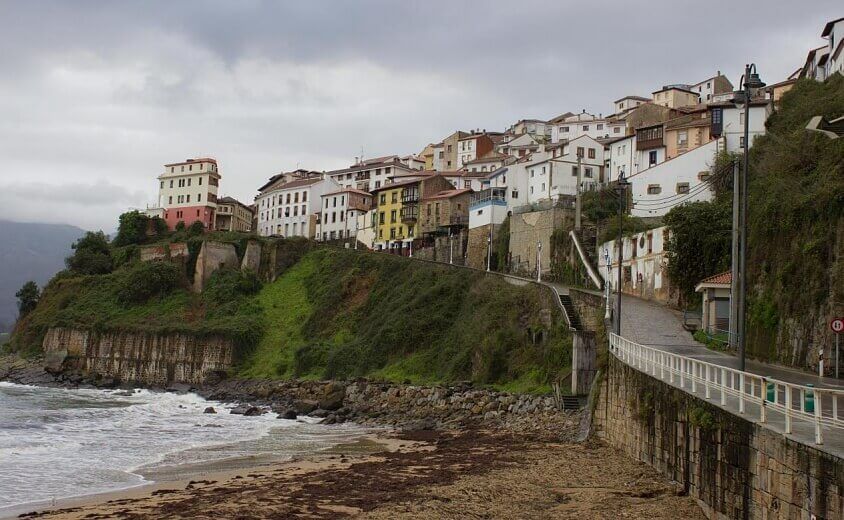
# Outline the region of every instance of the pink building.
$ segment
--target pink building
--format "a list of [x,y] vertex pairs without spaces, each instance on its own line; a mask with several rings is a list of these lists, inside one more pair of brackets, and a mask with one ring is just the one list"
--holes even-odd
[[206,229],[214,229],[215,216],[217,209],[217,198],[220,176],[215,158],[198,158],[165,165],[165,172],[158,177],[160,184],[158,206],[163,209],[163,218],[171,230],[181,221],[188,227],[195,221],[201,221]]

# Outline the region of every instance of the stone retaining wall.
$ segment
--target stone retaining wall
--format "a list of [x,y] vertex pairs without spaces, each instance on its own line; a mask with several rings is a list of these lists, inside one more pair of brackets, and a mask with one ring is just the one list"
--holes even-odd
[[803,445],[767,428],[738,416],[627,366],[613,356],[609,356],[608,368],[593,421],[596,435],[635,458],[651,465],[669,478],[681,483],[689,494],[699,502],[710,518],[823,519],[844,518],[844,460],[811,446]]

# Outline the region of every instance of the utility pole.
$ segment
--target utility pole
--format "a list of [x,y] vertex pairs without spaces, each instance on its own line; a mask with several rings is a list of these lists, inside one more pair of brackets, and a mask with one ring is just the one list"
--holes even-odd
[[581,155],[577,153],[577,157],[576,198],[576,204],[575,211],[576,209],[575,220],[575,231],[579,232],[581,228],[581,168]]
[[616,285],[617,300],[616,303],[616,320],[615,327],[617,335],[621,336],[622,306],[622,290],[623,284],[622,275],[623,253],[623,215],[626,205],[626,189],[629,184],[624,177],[623,169],[619,174],[617,185],[619,196],[618,229],[618,266],[617,273],[618,277]]
[[739,277],[740,221],[740,172],[738,160],[733,161],[733,197],[732,220],[731,276],[731,281],[729,331],[729,344],[732,349],[738,350],[738,337],[737,332],[739,300]]

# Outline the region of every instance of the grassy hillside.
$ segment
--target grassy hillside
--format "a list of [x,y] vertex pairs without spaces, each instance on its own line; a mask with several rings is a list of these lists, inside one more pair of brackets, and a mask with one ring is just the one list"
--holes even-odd
[[748,277],[750,286],[748,318],[749,350],[756,357],[801,366],[813,366],[816,362],[818,345],[831,345],[832,341],[826,324],[831,315],[844,313],[844,139],[830,139],[818,133],[806,131],[805,126],[813,116],[822,115],[830,119],[844,115],[844,77],[836,75],[824,83],[802,81],[782,99],[781,107],[768,121],[767,135],[756,140],[751,152]]
[[543,390],[570,365],[570,339],[548,294],[533,285],[517,287],[499,278],[476,272],[421,263],[385,255],[363,254],[340,250],[323,249],[311,252],[275,282],[265,286],[257,298],[264,311],[264,333],[253,354],[243,363],[240,374],[249,377],[343,378],[365,376],[421,383],[465,379],[518,391]]
[[362,376],[421,383],[468,380],[515,391],[548,391],[552,382],[568,372],[571,340],[550,294],[532,285],[517,286],[484,273],[413,261],[393,256],[324,248],[305,253],[297,243],[282,244],[273,256],[282,275],[273,282],[262,285],[256,275],[233,270],[214,273],[202,296],[189,291],[189,268],[163,262],[143,263],[129,259],[110,273],[81,275],[69,269],[48,284],[37,307],[18,324],[10,348],[24,354],[37,354],[48,327],[58,326],[104,331],[181,332],[203,335],[219,335],[235,340],[239,348],[237,374],[253,378],[350,378]]

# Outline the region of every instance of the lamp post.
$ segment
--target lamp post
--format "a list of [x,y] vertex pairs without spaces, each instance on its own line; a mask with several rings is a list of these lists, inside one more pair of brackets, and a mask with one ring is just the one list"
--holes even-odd
[[491,269],[491,246],[492,230],[491,227],[488,236],[488,249],[487,268],[488,273]]
[[453,254],[452,235],[452,230],[453,229],[449,228],[449,264],[453,264]]
[[541,241],[537,241],[537,281],[541,283],[541,254],[542,246]]
[[739,272],[738,279],[737,322],[736,327],[739,362],[739,370],[745,371],[746,359],[746,330],[745,326],[746,308],[746,275],[748,199],[747,195],[749,154],[750,143],[749,138],[749,118],[752,90],[764,87],[765,83],[759,77],[755,63],[745,65],[745,71],[740,81],[743,88],[734,99],[737,104],[743,102],[745,110],[744,116],[743,165],[740,186],[733,189],[740,189],[739,197],[741,202],[740,206],[739,219],[739,259],[738,266]]
[[605,321],[611,318],[610,311],[611,283],[611,263],[610,256],[608,248],[605,248],[604,253],[606,268],[606,298],[605,296],[606,302]]
[[621,312],[622,296],[622,289],[623,285],[622,276],[623,252],[623,214],[625,210],[626,202],[626,189],[630,183],[624,178],[624,169],[620,170],[618,179],[617,188],[619,195],[618,230],[618,252],[617,257],[618,263],[616,289],[617,298],[616,303],[616,315],[615,332],[619,337],[621,334],[621,326],[622,316]]

